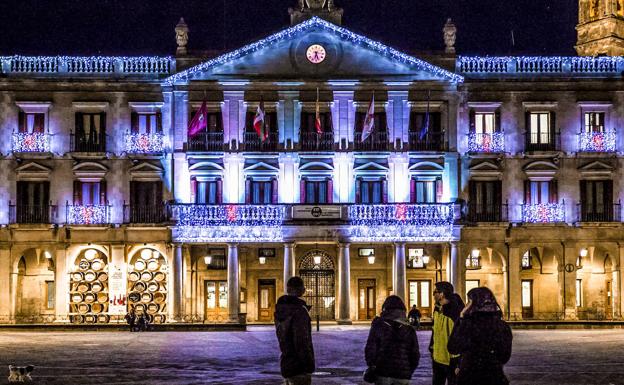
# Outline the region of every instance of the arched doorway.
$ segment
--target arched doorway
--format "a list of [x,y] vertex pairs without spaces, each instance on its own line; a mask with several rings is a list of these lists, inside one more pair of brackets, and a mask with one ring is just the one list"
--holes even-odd
[[334,263],[331,257],[326,253],[320,250],[313,250],[304,255],[300,263],[300,275],[304,282],[306,292],[302,298],[312,307],[310,313],[312,319],[316,319],[317,314],[321,320],[335,320],[335,280]]

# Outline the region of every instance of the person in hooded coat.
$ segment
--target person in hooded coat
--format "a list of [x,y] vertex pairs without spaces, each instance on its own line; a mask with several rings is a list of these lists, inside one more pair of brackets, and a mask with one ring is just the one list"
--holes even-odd
[[300,277],[294,276],[287,281],[287,294],[280,297],[276,303],[275,318],[276,333],[281,352],[280,361],[281,373],[285,380],[284,385],[311,385],[311,375],[315,369],[315,360],[311,334],[311,321],[308,304],[300,298],[305,292],[304,282]]
[[449,352],[456,354],[462,354],[457,379],[457,385],[505,385],[510,384],[503,371],[503,365],[509,361],[512,349],[512,333],[510,328],[502,319],[502,312],[492,292],[487,287],[481,287],[470,290],[467,295],[469,301],[457,321],[449,340],[448,345]]
[[406,308],[401,298],[395,295],[391,295],[384,302],[381,315],[373,319],[365,350],[365,358],[367,365],[376,373],[376,385],[407,385],[419,363],[420,356],[417,335],[414,329],[406,319]]

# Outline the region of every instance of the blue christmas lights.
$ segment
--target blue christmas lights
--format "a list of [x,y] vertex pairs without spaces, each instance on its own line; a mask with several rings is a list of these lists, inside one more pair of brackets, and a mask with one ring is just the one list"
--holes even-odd
[[500,132],[496,132],[494,133],[470,133],[468,137],[468,144],[469,152],[482,153],[493,153],[504,152],[505,148],[504,133]]
[[579,135],[579,151],[584,152],[616,152],[616,133],[613,131],[597,132],[581,132]]
[[416,66],[421,69],[454,82],[463,82],[463,77],[391,48],[379,42],[375,41],[354,33],[349,30],[326,21],[317,17],[313,17],[308,20],[233,51],[210,60],[169,77],[165,80],[169,84],[186,81],[191,78],[194,74],[205,71],[211,68],[231,61],[261,49],[265,48],[289,38],[291,38],[312,28],[318,26],[328,31],[336,33],[356,44],[359,44],[374,50],[394,60],[411,65]]
[[125,144],[126,152],[137,154],[151,154],[164,152],[164,134],[160,133],[128,133],[125,137]]
[[235,204],[217,205],[185,204],[173,206],[174,213],[178,226],[192,226],[196,227],[209,226],[259,226],[274,227],[281,226],[284,220],[284,207],[268,205],[263,206],[255,205],[239,205]]
[[66,56],[23,56],[17,55],[0,57],[2,73],[22,73],[55,74],[69,73],[82,74],[102,74],[113,73],[136,74],[169,74],[175,71],[174,59],[170,57],[142,56],[137,57],[113,56],[90,56],[86,57]]
[[175,226],[172,230],[172,238],[174,242],[195,243],[200,242],[279,242],[283,241],[283,234],[282,227],[273,225],[239,226],[233,225],[231,226]]
[[50,152],[50,138],[49,134],[40,132],[17,132],[12,134],[13,147],[13,152]]
[[533,56],[520,57],[502,56],[503,57],[460,56],[457,61],[456,68],[458,73],[473,74],[565,74],[563,73],[580,75],[585,74],[619,75],[624,68],[624,57],[595,57]]
[[109,207],[106,205],[67,205],[67,224],[82,224],[86,225],[95,224],[108,224],[108,211]]
[[547,203],[543,204],[524,204],[522,207],[522,212],[523,222],[528,223],[550,223],[565,222],[565,212],[563,203]]

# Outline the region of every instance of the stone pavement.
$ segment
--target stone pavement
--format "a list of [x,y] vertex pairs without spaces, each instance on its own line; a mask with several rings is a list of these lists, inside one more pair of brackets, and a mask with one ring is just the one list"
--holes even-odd
[[[114,332],[0,332],[0,384],[6,383],[7,364],[33,364],[37,366],[33,376],[37,384],[279,384],[278,349],[273,328],[253,325],[247,332],[162,332],[140,333]],[[624,332],[617,330],[514,330],[514,352],[506,370],[513,385],[592,385],[624,385]],[[320,333],[313,334],[317,359],[318,374],[314,378],[313,384],[362,384],[361,375],[364,369],[363,351],[368,331],[368,326],[329,326],[323,325]],[[423,359],[412,380],[413,385],[430,384],[431,362],[426,352],[431,332],[421,331],[419,337]]]

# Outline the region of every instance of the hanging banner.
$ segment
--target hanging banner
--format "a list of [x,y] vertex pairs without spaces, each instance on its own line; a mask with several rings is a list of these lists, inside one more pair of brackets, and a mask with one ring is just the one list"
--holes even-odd
[[111,264],[109,266],[109,307],[108,311],[109,315],[125,315],[127,311],[127,300],[126,296],[127,290],[127,284],[126,271],[118,266]]

